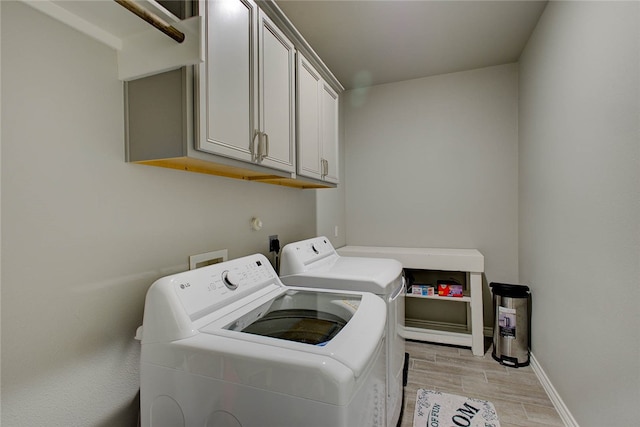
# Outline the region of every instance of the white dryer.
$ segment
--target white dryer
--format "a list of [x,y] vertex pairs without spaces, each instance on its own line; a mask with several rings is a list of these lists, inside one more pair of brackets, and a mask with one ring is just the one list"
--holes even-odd
[[386,307],[383,301],[374,294],[298,288],[283,285],[267,259],[257,254],[158,279],[148,290],[141,330],[141,422],[143,427],[180,427],[184,426],[231,427],[326,427],[383,426],[385,421],[385,370],[384,359]]
[[288,244],[282,249],[280,269],[282,283],[308,287],[366,292],[373,292],[385,301],[387,308],[386,334],[387,338],[386,349],[387,370],[386,379],[386,399],[387,427],[397,426],[401,416],[408,358],[405,354],[405,339],[399,334],[405,323],[404,300],[405,288],[402,264],[396,260],[390,259],[351,257],[343,257],[338,254],[328,239],[322,236]]

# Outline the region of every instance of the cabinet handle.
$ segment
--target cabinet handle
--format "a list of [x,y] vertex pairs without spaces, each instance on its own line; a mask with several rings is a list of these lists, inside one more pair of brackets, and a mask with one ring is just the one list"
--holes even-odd
[[324,159],[321,159],[321,174],[323,178],[328,175],[328,168],[329,170],[328,160]]
[[269,137],[267,133],[263,133],[264,139],[264,150],[261,150],[261,154],[260,159],[261,161],[265,159],[264,158],[268,157],[269,153]]
[[[256,130],[255,132],[253,141],[250,147],[251,157],[251,161],[261,163],[269,154],[269,139],[268,134]],[[257,148],[256,147],[256,138],[258,139]]]
[[[257,130],[254,130],[254,136],[250,146],[251,161],[253,162],[258,160],[260,147],[260,134],[262,133]],[[258,142],[257,151],[256,149],[256,138],[258,138]]]

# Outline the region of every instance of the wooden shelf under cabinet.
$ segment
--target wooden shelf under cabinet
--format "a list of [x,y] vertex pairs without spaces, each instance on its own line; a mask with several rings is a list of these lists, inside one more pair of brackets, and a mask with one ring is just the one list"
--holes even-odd
[[149,165],[194,172],[245,180],[302,189],[309,189],[332,188],[336,186],[329,183],[320,183],[305,179],[284,177],[276,175],[266,174],[262,171],[257,171],[234,166],[228,166],[223,164],[186,157],[181,157],[152,160],[134,161],[133,163]]

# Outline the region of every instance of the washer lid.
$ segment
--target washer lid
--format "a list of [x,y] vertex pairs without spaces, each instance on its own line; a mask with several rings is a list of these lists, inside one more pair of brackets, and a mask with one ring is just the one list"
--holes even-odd
[[296,342],[322,346],[328,344],[347,324],[353,317],[361,303],[362,295],[313,291],[307,290],[290,290],[255,308],[225,327],[225,329]]
[[[337,361],[353,372],[354,378],[358,378],[366,369],[377,352],[384,335],[386,316],[386,305],[382,299],[370,293],[318,290],[310,290],[306,288],[289,288],[276,294],[271,293],[249,302],[246,306],[216,320],[200,329],[201,333],[224,337],[255,344],[255,348],[251,351],[253,357],[268,357],[267,353],[284,354],[291,351],[301,354],[313,354]],[[330,320],[338,330],[334,332],[326,328],[322,331],[329,336],[318,345],[277,335],[287,334],[286,330],[272,333],[249,330],[259,321],[268,317],[270,313],[284,314],[304,310],[313,310],[323,313],[321,317]],[[307,331],[313,334],[314,322],[302,322],[297,325],[293,322],[288,322],[289,330]],[[292,316],[302,318],[298,313]]]

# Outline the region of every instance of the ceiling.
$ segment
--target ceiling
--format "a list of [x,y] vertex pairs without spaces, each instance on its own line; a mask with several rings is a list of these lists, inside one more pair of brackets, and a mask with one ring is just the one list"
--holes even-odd
[[323,0],[275,0],[278,5],[346,89],[351,89],[508,63],[517,61],[547,2],[534,0],[463,1],[451,0]]

